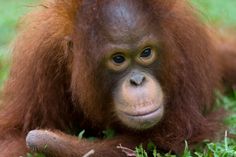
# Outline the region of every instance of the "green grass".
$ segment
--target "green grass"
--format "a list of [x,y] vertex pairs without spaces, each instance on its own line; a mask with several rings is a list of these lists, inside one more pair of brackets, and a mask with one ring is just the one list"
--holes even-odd
[[32,8],[32,2],[37,0],[0,0],[0,89],[1,91],[1,86],[6,79],[8,74],[9,68],[9,59],[10,54],[9,45],[11,41],[15,35],[16,34],[17,22],[22,15]]
[[[19,18],[29,10],[33,8],[32,5],[35,0],[0,0],[0,51],[0,91],[4,81],[6,80],[8,74],[9,68],[9,60],[10,56],[9,49],[9,44],[15,35],[16,34],[17,22]],[[236,0],[190,0],[193,4],[193,5],[197,7],[201,14],[201,18],[205,21],[215,25],[219,27],[236,27]],[[222,141],[217,142],[213,143],[208,141],[203,143],[200,148],[195,151],[190,152],[186,144],[186,149],[182,157],[189,157],[193,156],[200,157],[236,157],[236,139],[231,139],[227,136],[224,136]],[[231,95],[227,96],[218,95],[219,98],[216,103],[221,106],[223,106],[234,114],[232,114],[225,119],[225,123],[230,127],[227,133],[232,133],[236,134],[236,92],[233,92]],[[146,150],[142,146],[138,146],[135,152],[138,157],[147,157]],[[175,155],[167,154],[158,154],[157,147],[153,152],[151,156],[158,157],[162,156],[165,157],[175,157]],[[111,132],[106,132],[107,136],[110,136]],[[28,157],[33,156],[30,154],[28,154]],[[43,157],[40,154],[39,157]]]
[[196,6],[205,19],[211,23],[215,25],[221,26],[232,26],[232,25],[236,26],[236,1],[234,0],[191,0],[194,6]]

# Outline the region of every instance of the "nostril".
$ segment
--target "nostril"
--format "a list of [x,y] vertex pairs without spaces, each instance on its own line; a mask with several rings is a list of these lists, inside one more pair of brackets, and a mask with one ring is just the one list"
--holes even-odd
[[130,82],[131,85],[134,86],[138,86],[138,85],[135,81],[131,79]]
[[145,80],[145,76],[141,75],[135,75],[133,76],[132,76],[130,80],[130,84],[133,86],[138,86],[142,85],[142,84]]

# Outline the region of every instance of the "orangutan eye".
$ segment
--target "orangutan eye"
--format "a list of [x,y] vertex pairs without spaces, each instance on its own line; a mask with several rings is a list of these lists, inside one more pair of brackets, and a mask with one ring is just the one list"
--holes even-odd
[[146,48],[140,55],[141,58],[147,58],[151,56],[152,54],[152,49],[150,48]]
[[112,59],[115,64],[121,64],[125,62],[126,60],[126,58],[121,54],[117,54],[113,56]]
[[112,55],[111,56],[108,61],[107,64],[108,68],[114,71],[121,71],[125,69],[129,66],[130,62],[129,56],[128,58],[125,54],[121,53],[117,53]]
[[156,49],[153,49],[149,47],[146,48],[137,56],[136,61],[141,64],[144,65],[149,65],[153,63],[154,62],[155,62],[157,56],[156,53]]

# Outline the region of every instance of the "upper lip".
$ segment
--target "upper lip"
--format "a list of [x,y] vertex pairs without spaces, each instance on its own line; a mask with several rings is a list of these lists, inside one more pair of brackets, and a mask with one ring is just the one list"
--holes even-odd
[[161,108],[161,106],[157,108],[156,108],[153,110],[146,111],[146,110],[135,113],[130,113],[124,112],[126,115],[131,116],[135,116],[133,117],[138,116],[145,116],[153,113],[157,111]]

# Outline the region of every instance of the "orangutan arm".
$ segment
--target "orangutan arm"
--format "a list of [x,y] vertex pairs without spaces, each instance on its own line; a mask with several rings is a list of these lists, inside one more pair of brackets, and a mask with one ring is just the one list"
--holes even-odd
[[126,156],[128,152],[124,153],[123,151],[125,151],[123,148],[123,150],[118,147],[121,146],[121,145],[128,148],[134,149],[134,147],[139,144],[138,143],[135,139],[133,141],[131,137],[120,136],[110,140],[104,140],[97,142],[93,142],[86,140],[81,140],[76,137],[70,136],[60,132],[55,132],[44,130],[36,130],[29,132],[28,136],[27,134],[26,142],[29,148],[34,152],[39,152],[43,153],[47,156],[54,157],[80,157],[88,155],[88,156],[99,157],[119,157]]

